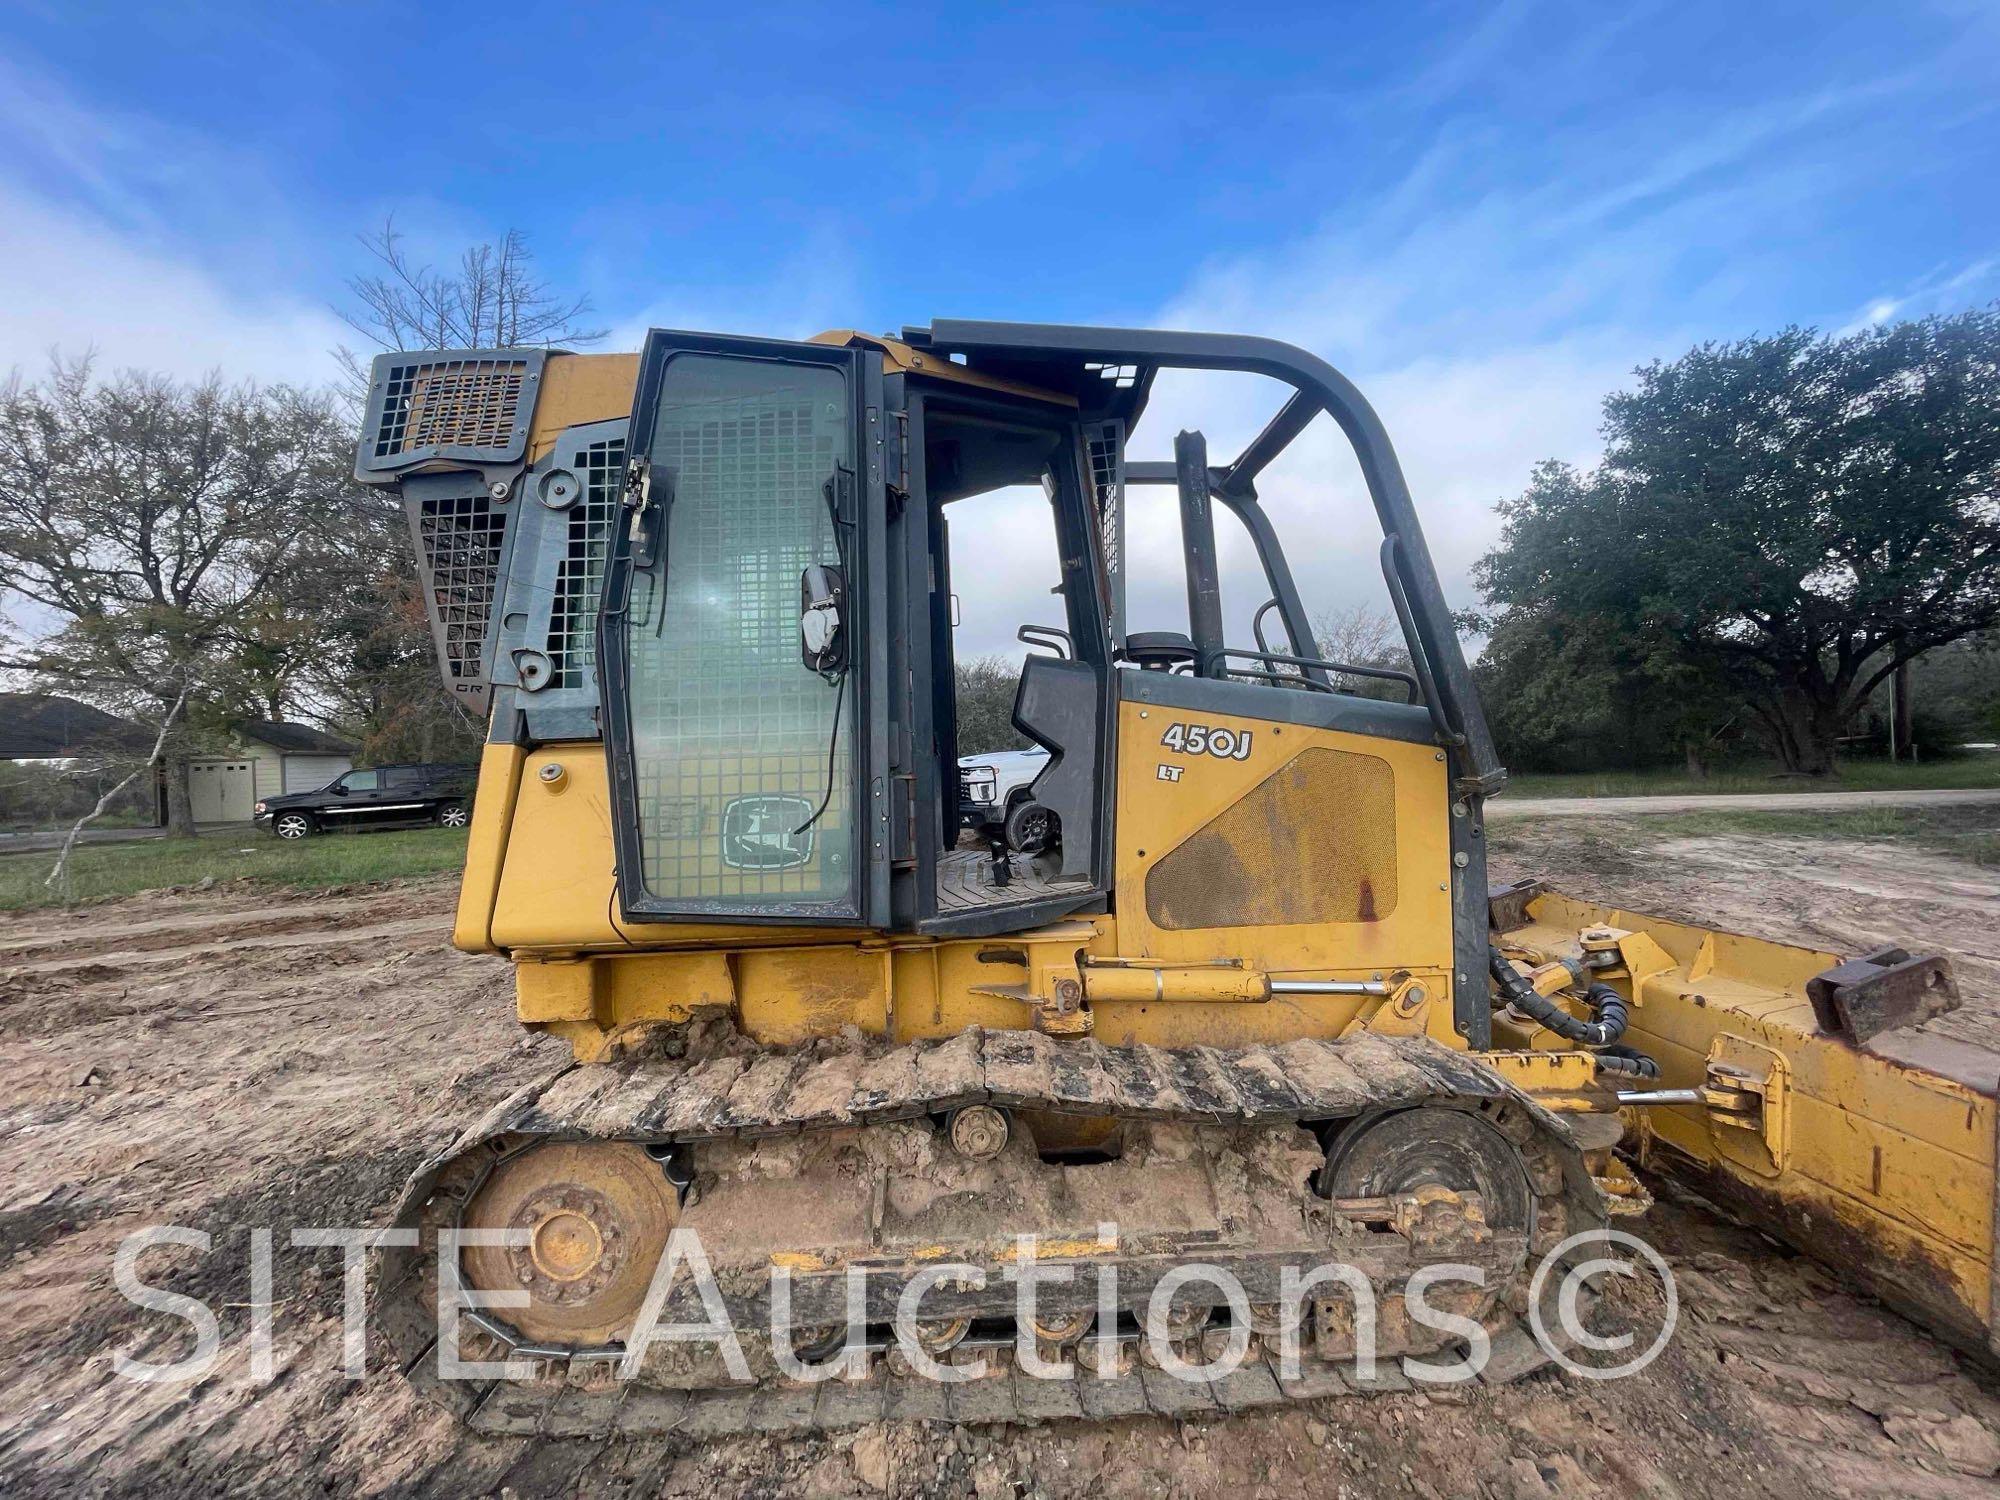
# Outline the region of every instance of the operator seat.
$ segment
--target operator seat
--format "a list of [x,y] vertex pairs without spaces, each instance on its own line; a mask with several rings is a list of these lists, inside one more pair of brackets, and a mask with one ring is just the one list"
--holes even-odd
[[1120,657],[1146,671],[1171,671],[1195,666],[1196,653],[1191,637],[1172,630],[1128,633]]
[[1097,669],[1091,663],[1035,653],[1025,659],[1012,717],[1015,728],[1050,752],[1050,761],[1031,784],[1030,796],[1057,817],[1060,867],[1051,878],[1062,880],[1088,879],[1092,876],[1100,793],[1097,749],[1100,742],[1101,693]]

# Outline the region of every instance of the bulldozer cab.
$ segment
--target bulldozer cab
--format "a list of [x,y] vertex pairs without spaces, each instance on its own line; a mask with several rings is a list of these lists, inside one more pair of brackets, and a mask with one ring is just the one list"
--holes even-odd
[[[1412,516],[1391,527],[1383,558],[1419,670],[1387,674],[1319,660],[1281,545],[1255,498],[1255,477],[1326,404],[1326,391],[1301,390],[1235,464],[1211,468],[1198,434],[1181,435],[1175,465],[1128,465],[1124,451],[1159,368],[1256,352],[1176,348],[1168,336],[945,323],[888,341],[843,334],[795,343],[653,332],[639,361],[621,525],[612,540],[598,645],[623,913],[632,922],[690,920],[856,926],[944,933],[1002,932],[1105,906],[1117,882],[1120,703],[1147,703],[1138,757],[1157,788],[1180,788],[1183,762],[1240,764],[1287,722],[1437,747],[1476,796],[1496,783],[1472,697],[1439,687],[1464,678]],[[1031,791],[1049,815],[1049,846],[1017,857],[959,846],[954,611],[982,590],[979,559],[951,555],[953,507],[977,495],[1030,485],[1047,498],[1052,545],[1049,617],[1015,621],[1030,645],[1012,718],[1049,756]],[[1178,493],[1188,629],[1136,629],[1124,618],[1125,488],[1132,483],[1170,483]],[[1249,642],[1225,638],[1215,532],[1218,511],[1241,520],[1262,561],[1269,593]],[[1362,871],[1336,883],[1348,920],[1378,918],[1392,894]],[[1338,917],[1299,871],[1300,900],[1267,899],[1275,926]],[[1367,453],[1372,414],[1358,408],[1365,470],[1394,510],[1401,486],[1385,446]],[[1380,802],[1381,822],[1394,827],[1393,790],[1332,766],[1330,780]],[[1165,880],[1162,907],[1185,906],[1204,878],[1198,862]],[[1390,678],[1403,702],[1354,695],[1355,674]]]
[[[489,715],[494,776],[542,776],[468,863],[458,941],[504,951],[834,939],[863,931],[973,940],[1109,915],[1120,954],[1146,961],[1345,976],[1405,970],[1449,990],[1462,1035],[1483,1042],[1486,917],[1480,802],[1503,781],[1396,459],[1375,415],[1343,376],[1278,341],[1205,334],[943,321],[889,338],[840,331],[797,342],[654,330],[637,357],[494,350],[383,356],[376,365],[358,472],[400,491],[415,533],[446,682]],[[991,494],[1027,486],[1046,503],[1045,609],[1004,626],[1029,644],[1012,724],[1047,755],[1030,788],[1042,837],[1012,852],[960,840],[956,676],[960,601],[993,633],[998,581],[989,550],[952,548],[953,521]],[[1408,673],[1319,660],[1302,597],[1256,485],[1272,461],[1322,413],[1350,439],[1381,529],[1380,565],[1410,653]],[[1241,454],[1213,463],[1200,433],[1179,433],[1169,462],[1127,456],[1159,371],[1177,369],[1275,377],[1290,393]],[[1128,618],[1128,491],[1144,485],[1171,493],[1184,617]],[[1239,633],[1225,630],[1217,526],[1239,526],[1262,566],[1262,600],[1232,599]],[[590,777],[605,831],[586,840],[549,800],[572,774]],[[1034,515],[1009,494],[1009,528]]]
[[[860,343],[786,343],[654,333],[641,360],[627,480],[629,521],[614,541],[600,643],[624,911],[632,921],[695,919],[936,930],[1000,929],[1103,901],[1107,886],[1105,781],[1112,663],[1102,554],[1074,400],[1049,392],[921,375],[914,358]],[[958,850],[950,504],[966,497],[1017,484],[1043,487],[1060,545],[1058,657],[1038,654],[1025,671],[1015,719],[1051,756],[1037,787],[1065,831],[1058,846],[997,876],[985,852]]]

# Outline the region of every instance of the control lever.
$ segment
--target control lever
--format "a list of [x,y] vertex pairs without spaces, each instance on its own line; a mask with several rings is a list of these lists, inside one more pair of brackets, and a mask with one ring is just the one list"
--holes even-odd
[[992,885],[997,888],[1008,887],[1011,882],[1011,863],[1009,850],[1004,837],[994,833],[988,839],[989,872]]

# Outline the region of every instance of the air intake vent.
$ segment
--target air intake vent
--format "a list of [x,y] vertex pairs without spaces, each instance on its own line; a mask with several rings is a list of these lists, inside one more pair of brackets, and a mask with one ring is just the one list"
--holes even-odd
[[575,451],[574,467],[582,482],[581,498],[568,510],[567,548],[559,566],[549,632],[548,653],[555,668],[551,687],[574,688],[590,685],[595,658],[595,629],[609,533],[616,503],[625,445],[622,437],[590,444]]
[[393,354],[381,356],[374,363],[358,473],[391,471],[438,458],[485,464],[517,462],[523,452],[535,393],[546,356],[539,349],[441,354]]
[[1103,555],[1105,577],[1110,588],[1111,627],[1114,638],[1122,642],[1126,627],[1125,620],[1124,542],[1125,538],[1125,451],[1126,423],[1118,419],[1110,419],[1085,425],[1091,489],[1098,514],[1100,543]]
[[[419,546],[428,608],[445,683],[452,693],[483,706],[488,685],[484,652],[507,518],[504,510],[494,505],[482,487],[467,493],[408,496],[408,503]],[[438,482],[449,483],[452,476],[438,476]]]

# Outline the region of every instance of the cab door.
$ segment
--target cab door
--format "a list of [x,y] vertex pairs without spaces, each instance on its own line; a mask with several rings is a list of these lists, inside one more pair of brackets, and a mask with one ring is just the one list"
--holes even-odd
[[881,366],[878,353],[835,346],[652,331],[644,344],[621,507],[598,628],[621,908],[627,920],[883,925],[888,911],[886,717],[882,614]]

